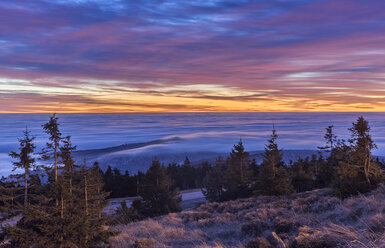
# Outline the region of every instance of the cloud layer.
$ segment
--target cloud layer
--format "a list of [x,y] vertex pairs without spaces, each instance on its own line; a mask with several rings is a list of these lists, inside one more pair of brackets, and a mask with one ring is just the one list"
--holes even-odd
[[256,1],[236,0],[209,0],[175,1],[153,0],[136,1],[114,0],[107,1],[97,0],[1,0],[0,8],[0,112],[95,112],[232,111],[385,111],[385,24],[385,1],[341,0],[260,0]]

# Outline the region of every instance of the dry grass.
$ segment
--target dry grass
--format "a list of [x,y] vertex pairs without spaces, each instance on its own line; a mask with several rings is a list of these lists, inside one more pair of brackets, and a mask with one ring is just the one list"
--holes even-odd
[[281,197],[271,197],[263,196],[220,203],[210,203],[202,205],[196,209],[152,219],[114,227],[122,233],[111,239],[112,248],[137,247],[140,242],[149,244],[139,247],[198,247],[202,248],[249,247],[278,247],[277,239],[273,237],[273,231],[277,234],[286,247],[308,248],[327,247],[385,247],[385,186],[381,186],[375,191],[368,194],[341,200],[333,196],[330,189],[322,189]]

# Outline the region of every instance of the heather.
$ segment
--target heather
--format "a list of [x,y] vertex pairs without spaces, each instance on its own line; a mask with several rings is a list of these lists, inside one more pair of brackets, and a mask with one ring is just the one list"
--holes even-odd
[[[129,247],[257,247],[279,247],[278,240],[282,240],[286,247],[310,248],[323,247],[385,247],[385,241],[385,186],[381,185],[375,191],[343,199],[336,197],[331,189],[326,188],[283,196],[258,196],[219,203],[215,202],[204,204],[194,210],[173,213],[160,217],[127,224],[115,226],[114,229],[121,232],[118,236],[111,238],[111,245],[118,248]],[[273,237],[274,232],[279,239]]]

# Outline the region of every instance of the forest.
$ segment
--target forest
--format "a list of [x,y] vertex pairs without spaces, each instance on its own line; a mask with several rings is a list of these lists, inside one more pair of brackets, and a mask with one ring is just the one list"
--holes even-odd
[[[119,224],[125,224],[182,210],[180,190],[200,188],[208,202],[220,202],[256,196],[283,196],[318,189],[331,188],[336,197],[343,199],[374,190],[384,181],[384,163],[371,154],[377,147],[371,136],[369,122],[362,117],[358,117],[349,130],[350,136],[349,140],[338,139],[331,126],[326,127],[325,137],[325,145],[319,148],[319,153],[305,159],[300,158],[287,164],[282,159],[284,151],[278,146],[278,134],[274,127],[265,145],[262,163],[257,164],[255,160],[251,160],[241,140],[234,146],[226,158],[218,157],[214,165],[207,162],[199,164],[192,164],[187,156],[183,164],[172,163],[167,166],[155,159],[148,171],[130,175],[127,171],[123,172],[109,167],[103,172],[96,161],[91,167],[85,159],[81,164],[74,161],[72,153],[77,147],[71,143],[71,137],[62,137],[58,118],[54,113],[42,127],[49,138],[43,151],[36,151],[33,135],[26,129],[19,141],[19,149],[11,153],[14,167],[19,172],[2,179],[0,186],[0,210],[3,223],[1,229],[2,247],[105,247],[111,238],[119,233],[112,226]],[[103,210],[108,204],[108,198],[136,197],[130,208],[123,202],[113,216],[108,216]]]

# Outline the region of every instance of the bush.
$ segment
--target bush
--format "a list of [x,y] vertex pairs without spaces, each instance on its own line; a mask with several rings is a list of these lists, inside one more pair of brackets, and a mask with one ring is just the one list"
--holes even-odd
[[142,213],[142,204],[140,199],[136,198],[133,202],[131,207],[129,209],[127,206],[125,201],[122,201],[120,206],[117,208],[116,213],[115,222],[119,224],[127,224],[134,221],[139,220],[143,218]]
[[155,240],[146,238],[141,238],[143,239],[136,240],[132,247],[135,248],[145,248],[154,246],[156,244]]
[[257,221],[257,222],[246,224],[241,227],[241,231],[243,235],[256,236],[258,236],[263,232],[268,229],[268,225],[266,223]]
[[289,233],[293,231],[297,231],[298,228],[300,224],[292,219],[284,218],[276,218],[274,222],[274,226],[277,233]]
[[324,233],[320,231],[315,231],[308,227],[302,227],[304,228],[300,228],[300,231],[298,235],[294,240],[293,244],[292,245],[293,248],[330,248],[339,247],[342,243],[332,237],[330,237]]
[[260,237],[255,239],[254,239],[250,241],[246,244],[245,248],[273,248],[273,245],[266,239],[262,237]]
[[382,214],[376,214],[370,218],[369,225],[369,231],[377,233],[384,233],[385,229],[385,216]]

